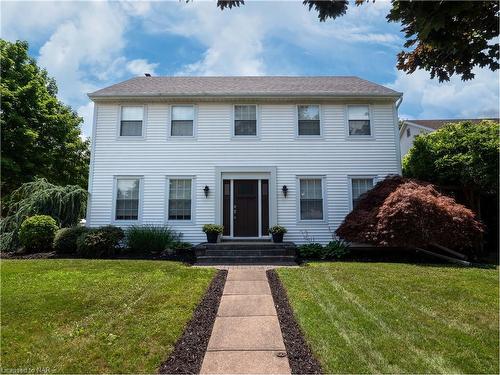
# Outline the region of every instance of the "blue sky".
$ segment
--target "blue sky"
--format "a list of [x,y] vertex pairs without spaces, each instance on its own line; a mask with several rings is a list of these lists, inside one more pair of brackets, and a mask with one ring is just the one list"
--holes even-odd
[[92,104],[87,97],[86,93],[147,72],[157,75],[354,75],[388,86],[404,93],[404,99],[400,109],[400,118],[462,118],[499,116],[499,73],[477,68],[475,80],[463,83],[457,76],[447,83],[430,80],[428,72],[418,71],[410,76],[396,70],[396,55],[402,48],[404,41],[399,24],[387,23],[385,17],[391,4],[380,0],[358,7],[351,5],[346,16],[320,24],[315,11],[310,12],[298,1],[249,1],[240,8],[222,11],[215,7],[215,2],[195,0],[189,3],[175,0],[154,2],[138,1],[109,2],[105,1],[20,2],[1,2],[1,36],[8,40],[24,39],[30,43],[30,52],[58,83],[60,99],[71,105],[84,119],[83,134],[91,136]]

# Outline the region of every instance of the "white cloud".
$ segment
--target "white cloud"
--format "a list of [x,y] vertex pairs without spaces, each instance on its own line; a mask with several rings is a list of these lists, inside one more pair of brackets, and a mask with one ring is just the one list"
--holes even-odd
[[84,121],[82,125],[82,138],[84,139],[90,136],[91,136],[92,132],[93,118],[94,103],[90,101],[88,101],[88,103],[79,107],[78,107],[77,111],[78,115],[84,119]]
[[91,108],[86,93],[115,82],[129,73],[136,75],[154,71],[159,66],[142,58],[129,60],[122,55],[127,42],[125,35],[131,18],[145,15],[151,10],[148,2],[130,1],[119,3],[102,1],[94,2],[64,2],[2,2],[2,36],[10,40],[20,39],[37,40],[42,36],[42,45],[39,51],[38,61],[39,65],[46,68],[51,76],[55,78],[59,88],[59,98],[66,103],[73,105],[84,118],[83,132],[86,137],[91,135]]
[[[449,82],[440,83],[437,79],[431,80],[428,72],[421,70],[409,75],[398,70],[396,80],[387,86],[404,93],[403,102],[400,110],[402,118],[418,118],[422,119],[439,118],[466,118],[499,117],[499,72],[493,72],[487,69],[477,69],[473,72],[477,75],[470,81],[463,81],[457,76],[452,76]],[[416,108],[411,112],[409,108]]]
[[154,63],[150,63],[145,59],[137,59],[129,61],[126,65],[126,69],[131,73],[135,75],[139,75],[141,76],[145,73],[149,73],[153,75],[155,75],[155,69],[160,64]]
[[385,2],[379,2],[360,7],[350,6],[347,15],[333,21],[319,22],[316,11],[309,12],[300,2],[247,2],[239,8],[227,9],[222,11],[216,7],[214,3],[186,3],[170,4],[169,11],[165,11],[165,3],[156,3],[145,26],[150,32],[174,34],[195,39],[207,47],[202,59],[179,68],[178,74],[201,75],[262,75],[278,71],[283,75],[295,69],[287,65],[287,61],[273,61],[266,64],[265,57],[275,46],[279,46],[281,41],[295,46],[310,54],[343,53],[338,48],[339,44],[354,44],[361,43],[400,47],[401,39],[398,34],[387,32],[377,32],[377,24],[386,23],[383,17],[387,12],[389,5]]

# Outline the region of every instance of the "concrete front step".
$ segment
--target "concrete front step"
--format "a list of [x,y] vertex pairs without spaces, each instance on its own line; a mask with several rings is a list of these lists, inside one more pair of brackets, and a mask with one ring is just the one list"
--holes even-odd
[[239,257],[244,256],[296,256],[296,248],[284,248],[282,249],[265,249],[237,250],[233,249],[229,250],[223,249],[205,250],[203,254],[200,253],[200,255],[213,256],[235,256]]
[[197,256],[197,264],[203,265],[214,264],[222,265],[227,264],[251,264],[274,265],[296,265],[295,256],[229,256],[210,256],[204,255],[202,256]]

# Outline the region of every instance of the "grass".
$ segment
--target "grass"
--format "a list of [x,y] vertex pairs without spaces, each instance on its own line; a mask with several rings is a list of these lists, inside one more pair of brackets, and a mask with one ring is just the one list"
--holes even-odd
[[2,320],[1,341],[1,372],[32,372],[65,373],[155,373],[161,362],[166,359],[215,273],[213,269],[194,269],[172,262],[84,260],[1,260],[1,316]]
[[279,269],[278,273],[286,288],[294,313],[308,341],[327,373],[499,373],[499,275],[498,270],[400,264],[366,263],[339,263],[314,263],[299,269]]

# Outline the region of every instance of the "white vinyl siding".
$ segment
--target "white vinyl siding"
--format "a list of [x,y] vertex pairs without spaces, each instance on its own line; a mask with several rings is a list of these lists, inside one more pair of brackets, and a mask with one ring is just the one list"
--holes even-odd
[[[322,141],[318,142],[316,138],[297,137],[297,103],[258,102],[258,137],[243,137],[243,141],[234,141],[234,102],[222,102],[198,103],[195,107],[195,138],[188,141],[171,141],[169,127],[172,103],[166,102],[147,103],[144,122],[147,126],[147,139],[142,142],[116,139],[116,126],[119,114],[119,104],[96,103],[96,124],[93,136],[94,146],[91,193],[88,225],[93,227],[110,224],[114,219],[113,176],[141,176],[140,220],[145,224],[162,225],[167,224],[175,230],[183,233],[183,240],[195,244],[206,240],[201,228],[204,223],[217,223],[215,200],[220,192],[216,190],[216,167],[276,167],[276,221],[269,223],[284,225],[289,230],[284,239],[300,244],[306,242],[304,234],[324,244],[331,240],[331,231],[335,231],[351,208],[349,176],[373,176],[379,179],[399,171],[395,132],[396,126],[393,102],[380,102],[371,103],[372,127],[376,133],[376,140],[357,139],[355,143],[346,141],[347,110],[344,102],[321,102]],[[298,220],[298,185],[297,176],[323,176],[324,204],[324,222]],[[175,178],[192,175],[192,220],[168,220],[168,176]],[[281,190],[285,184],[289,190],[286,199]],[[203,190],[206,185],[210,192],[206,199]],[[127,227],[128,222],[116,222],[121,226]]]
[[122,137],[142,137],[143,133],[143,129],[144,107],[140,106],[121,106],[120,126],[119,135]]
[[361,196],[368,191],[372,189],[374,185],[374,181],[373,178],[351,178],[352,190],[352,208],[355,208],[357,205]]
[[140,185],[140,178],[117,178],[116,183],[116,189],[115,220],[138,220],[139,216]]
[[321,136],[320,114],[320,110],[319,105],[298,105],[298,127],[297,134],[300,136]]
[[194,134],[194,118],[195,112],[193,106],[172,106],[171,135],[173,137],[192,137]]
[[192,216],[192,179],[177,179],[171,178],[169,181],[168,204],[168,220],[191,220]]
[[348,105],[348,122],[349,136],[371,136],[372,134],[370,116],[370,109],[369,105]]
[[299,178],[300,210],[299,214],[300,216],[300,220],[323,220],[323,195],[322,178],[304,178]]

